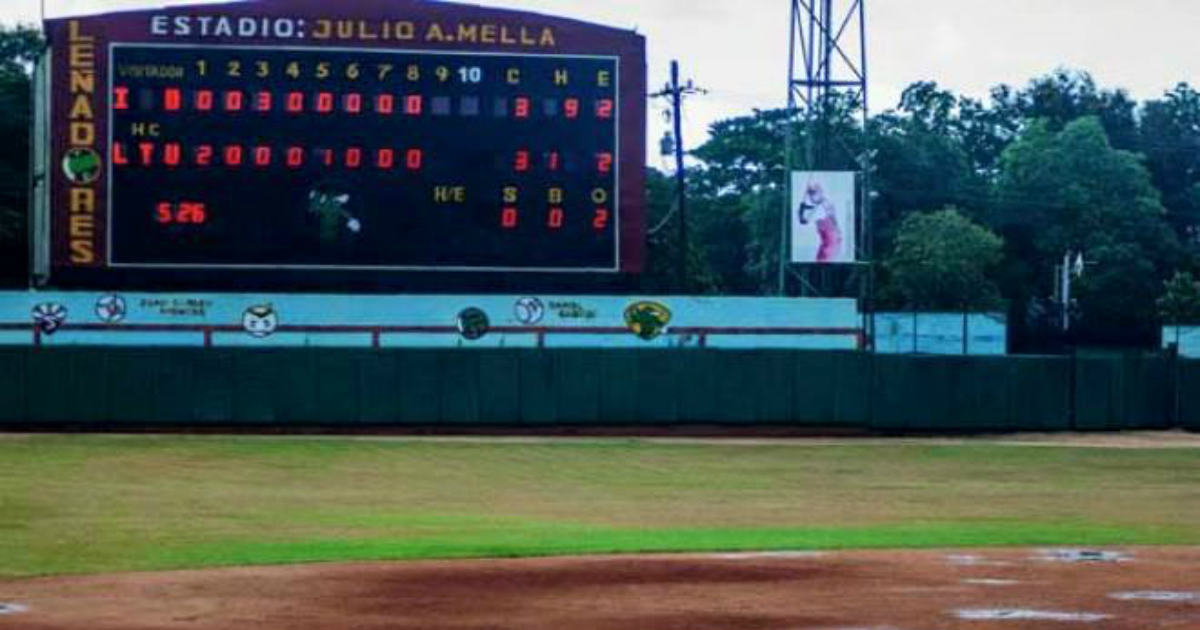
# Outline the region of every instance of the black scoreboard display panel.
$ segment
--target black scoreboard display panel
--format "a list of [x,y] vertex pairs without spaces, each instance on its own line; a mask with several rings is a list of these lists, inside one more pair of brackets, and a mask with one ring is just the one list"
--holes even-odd
[[374,279],[420,275],[584,276],[637,273],[643,266],[645,113],[644,41],[632,33],[543,16],[417,0],[362,6],[357,20],[322,19],[317,3],[281,19],[278,0],[237,5],[119,14],[48,23],[54,55],[49,98],[48,276],[62,278],[203,278],[224,289],[223,277],[288,277],[344,279],[352,275]]
[[113,84],[112,260],[119,265],[384,267],[400,269],[521,269],[615,271],[618,267],[617,62],[611,58],[458,55],[364,51],[217,49],[123,46],[113,49],[114,68],[149,68],[164,64],[181,72],[181,77],[115,77]]

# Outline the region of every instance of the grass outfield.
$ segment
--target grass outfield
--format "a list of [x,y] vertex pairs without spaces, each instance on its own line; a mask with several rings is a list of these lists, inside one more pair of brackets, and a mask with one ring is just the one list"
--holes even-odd
[[328,561],[515,556],[591,553],[1021,545],[1200,544],[1200,449],[1124,450],[1034,446],[877,444],[807,445],[662,444],[628,440],[590,440],[536,443],[335,438],[44,436],[0,436],[0,578],[48,575]]

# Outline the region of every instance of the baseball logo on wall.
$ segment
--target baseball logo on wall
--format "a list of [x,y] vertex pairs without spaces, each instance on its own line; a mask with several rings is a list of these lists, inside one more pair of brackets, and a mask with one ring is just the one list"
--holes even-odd
[[793,172],[791,226],[792,262],[798,264],[847,264],[856,262],[857,228],[856,175],[852,172]]
[[539,298],[527,297],[517,301],[514,307],[514,315],[516,320],[523,325],[528,326],[534,326],[542,322],[546,313],[546,308],[544,303]]
[[653,341],[662,335],[666,330],[672,319],[672,314],[668,306],[655,302],[640,302],[630,305],[625,312],[625,320],[628,327],[636,336],[645,341]]
[[478,308],[469,308],[462,311],[458,317],[458,329],[463,338],[469,341],[476,341],[481,339],[487,335],[490,330],[490,320],[486,312]]
[[251,307],[244,312],[242,324],[244,329],[249,336],[256,339],[265,339],[271,336],[277,331],[280,324],[279,315],[272,304],[264,304]]
[[95,309],[96,316],[102,322],[106,324],[117,324],[122,322],[126,318],[128,311],[125,299],[117,295],[108,295],[98,299]]
[[53,303],[46,303],[35,306],[32,310],[31,315],[35,324],[42,333],[49,336],[53,335],[65,325],[69,314],[67,307],[61,304]]

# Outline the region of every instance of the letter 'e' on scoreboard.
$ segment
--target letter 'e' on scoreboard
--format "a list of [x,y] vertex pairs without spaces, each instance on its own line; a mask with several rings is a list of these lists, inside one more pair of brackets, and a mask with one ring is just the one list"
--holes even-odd
[[235,4],[189,6],[52,20],[45,24],[51,49],[38,68],[35,135],[34,230],[36,275],[42,283],[60,287],[121,287],[288,288],[296,282],[314,287],[403,286],[406,278],[504,278],[511,286],[523,278],[606,279],[642,272],[645,244],[646,71],[644,38],[628,31],[535,14],[420,0],[368,0],[341,4],[308,0],[262,0]]

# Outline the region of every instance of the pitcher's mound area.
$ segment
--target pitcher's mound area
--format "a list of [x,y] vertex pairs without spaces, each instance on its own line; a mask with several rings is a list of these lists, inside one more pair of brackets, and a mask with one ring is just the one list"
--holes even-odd
[[717,630],[1025,630],[1029,628],[1079,628],[1099,630],[1200,629],[1200,548],[1095,550],[1047,549],[967,551],[737,554],[301,566],[0,582],[0,629],[52,630],[229,629],[343,630],[356,629]]

